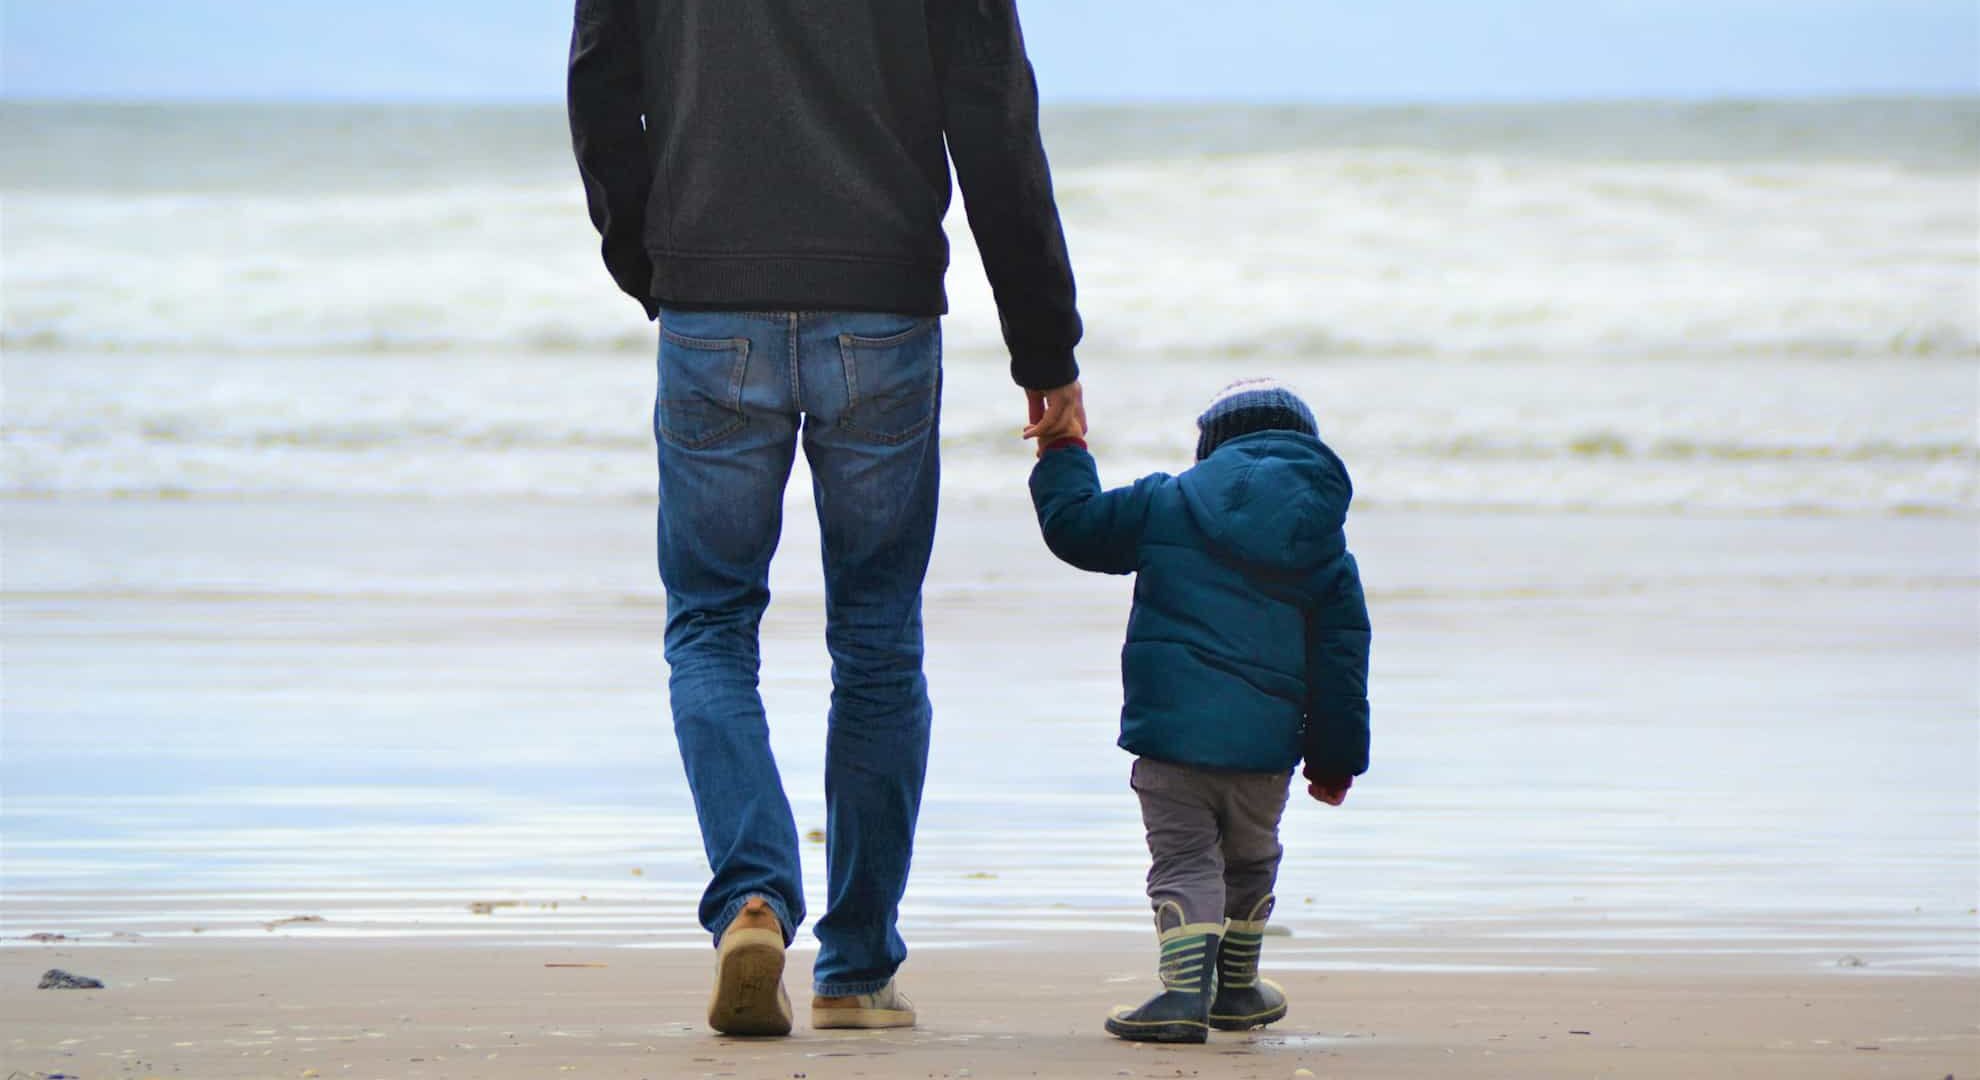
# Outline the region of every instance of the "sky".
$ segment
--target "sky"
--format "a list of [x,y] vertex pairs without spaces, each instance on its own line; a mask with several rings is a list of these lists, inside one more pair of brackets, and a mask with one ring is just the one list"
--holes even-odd
[[[1051,101],[1190,100],[1381,102],[1817,96],[1899,93],[1980,93],[1980,4],[1972,0],[1224,0],[1019,0],[1043,95]],[[561,97],[571,0],[341,0],[328,4],[257,0],[0,0],[0,92],[9,98],[327,100],[554,101]]]

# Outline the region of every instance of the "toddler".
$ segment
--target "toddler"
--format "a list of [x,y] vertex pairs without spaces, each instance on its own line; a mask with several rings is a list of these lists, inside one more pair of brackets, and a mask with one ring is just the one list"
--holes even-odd
[[1146,882],[1158,932],[1161,993],[1137,1008],[1116,1008],[1105,1028],[1125,1040],[1204,1043],[1210,1029],[1245,1030],[1279,1021],[1288,1010],[1282,988],[1259,977],[1260,953],[1282,851],[1277,832],[1293,768],[1302,762],[1312,797],[1338,807],[1368,763],[1369,719],[1366,685],[1370,627],[1357,566],[1342,532],[1352,488],[1343,462],[1319,439],[1314,415],[1301,399],[1277,382],[1247,379],[1225,388],[1198,419],[1197,465],[1178,476],[1152,474],[1127,487],[1104,491],[1083,439],[1064,439],[1042,448],[1029,482],[1044,539],[1055,555],[1079,569],[1137,576],[1122,663],[1124,695],[1119,746],[1135,755],[1130,783],[1140,799],[1152,864]]

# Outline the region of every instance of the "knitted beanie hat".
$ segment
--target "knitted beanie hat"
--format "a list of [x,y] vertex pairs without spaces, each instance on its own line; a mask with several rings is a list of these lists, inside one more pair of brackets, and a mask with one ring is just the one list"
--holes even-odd
[[1200,433],[1196,454],[1197,461],[1206,460],[1225,440],[1266,430],[1289,430],[1317,436],[1317,423],[1310,409],[1296,394],[1275,379],[1260,378],[1237,381],[1224,388],[1197,421]]

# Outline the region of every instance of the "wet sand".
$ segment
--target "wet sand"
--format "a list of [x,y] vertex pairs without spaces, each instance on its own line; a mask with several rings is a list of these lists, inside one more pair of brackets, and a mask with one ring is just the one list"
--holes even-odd
[[[1282,1078],[1298,1075],[1372,1077],[1966,1077],[1980,1069],[1980,983],[1939,978],[1753,974],[1727,969],[1683,978],[1666,973],[1433,975],[1279,973],[1295,1008],[1286,1021],[1257,1033],[1218,1035],[1204,1047],[1130,1046],[1098,1030],[1107,1002],[1138,999],[1153,984],[1143,954],[1126,951],[1010,949],[933,953],[912,959],[902,975],[922,1014],[915,1032],[813,1033],[803,1019],[789,1040],[735,1040],[702,1027],[708,956],[519,948],[392,947],[275,942],[113,950],[15,949],[0,953],[0,1010],[6,1067],[31,1075],[249,1077],[695,1078],[1150,1077]],[[34,991],[34,977],[52,965],[98,976],[104,991]],[[786,983],[801,990],[806,964],[798,955]]]
[[[705,872],[667,726],[647,507],[616,503],[68,500],[6,503],[4,802],[0,802],[0,1040],[7,1072],[124,1076],[629,1077],[1260,1076],[1870,1076],[1969,1076],[1980,1004],[1977,683],[1980,577],[1972,522],[1951,519],[1715,518],[1381,511],[1352,524],[1376,619],[1376,767],[1342,811],[1299,803],[1288,813],[1280,924],[1267,967],[1294,992],[1295,1014],[1276,1032],[1190,1051],[1131,1049],[1103,1037],[1101,1013],[1151,987],[1140,834],[1112,730],[1127,582],[1066,571],[1045,555],[1019,500],[962,500],[946,506],[927,612],[937,729],[917,862],[901,924],[915,953],[904,976],[928,1023],[915,1035],[808,1036],[773,1045],[723,1042],[698,1029],[708,954],[692,912]],[[765,628],[765,696],[801,830],[820,825],[824,688],[814,529],[794,511]],[[34,991],[49,966],[105,978],[103,992]],[[822,848],[805,844],[806,882],[822,883]],[[797,951],[789,984],[802,1002],[807,952]]]

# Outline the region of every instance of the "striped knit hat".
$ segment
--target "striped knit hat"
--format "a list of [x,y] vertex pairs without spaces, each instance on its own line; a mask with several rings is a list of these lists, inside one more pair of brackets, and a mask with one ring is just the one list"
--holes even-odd
[[1196,454],[1197,461],[1205,460],[1223,443],[1231,438],[1268,430],[1289,430],[1317,436],[1317,423],[1311,410],[1295,393],[1276,380],[1259,378],[1240,380],[1225,387],[1197,420],[1200,433]]

